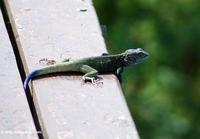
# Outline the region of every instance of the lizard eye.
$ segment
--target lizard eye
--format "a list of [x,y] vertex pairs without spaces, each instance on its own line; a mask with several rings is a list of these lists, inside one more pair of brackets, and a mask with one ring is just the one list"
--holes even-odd
[[143,53],[140,52],[139,55],[141,58],[143,55]]

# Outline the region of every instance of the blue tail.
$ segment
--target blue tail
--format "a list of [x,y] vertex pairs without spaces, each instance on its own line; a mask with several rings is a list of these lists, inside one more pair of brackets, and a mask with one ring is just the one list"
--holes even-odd
[[35,78],[33,77],[37,76],[38,72],[38,70],[34,70],[36,71],[31,72],[27,77],[24,82],[23,86],[25,90],[26,92],[27,90],[29,81],[33,79],[31,78]]

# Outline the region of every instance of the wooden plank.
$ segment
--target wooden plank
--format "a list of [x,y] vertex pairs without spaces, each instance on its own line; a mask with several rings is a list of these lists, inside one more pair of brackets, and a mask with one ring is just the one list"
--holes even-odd
[[20,77],[17,67],[16,62],[10,41],[8,37],[2,16],[1,10],[0,12],[0,44],[1,48],[0,53],[1,58],[0,59],[0,138],[3,139],[14,139],[12,138],[19,139],[36,139],[38,138],[29,108],[25,94]]
[[[81,79],[81,76],[57,76],[42,78],[33,81],[32,91],[35,105],[37,106],[37,110],[42,126],[42,130],[46,138],[54,139],[58,138],[59,139],[69,138],[76,139],[80,138],[83,139],[135,139],[139,138],[122,93],[121,88],[115,76],[113,75],[101,75],[104,83],[102,87],[97,87],[90,84],[84,84]],[[16,1],[12,0],[9,1],[5,0],[11,21],[12,19],[12,25],[15,30],[15,34],[22,59],[23,59],[27,74],[33,70],[45,66],[39,64],[39,60],[45,58],[53,59],[57,61],[60,61],[65,58],[75,59],[90,56],[95,56],[100,55],[106,51],[105,45],[94,9],[90,0],[67,0],[63,1],[57,0],[31,0],[27,1],[21,0]]]

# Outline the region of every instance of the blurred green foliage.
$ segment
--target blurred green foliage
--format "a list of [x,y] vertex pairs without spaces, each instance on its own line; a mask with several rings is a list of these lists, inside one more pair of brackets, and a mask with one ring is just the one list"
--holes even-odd
[[108,29],[106,41],[108,49],[111,53],[116,53],[121,52],[129,48],[135,48],[140,47],[150,53],[150,58],[145,62],[135,67],[127,69],[123,74],[123,88],[128,105],[133,117],[141,139],[193,139],[200,138],[200,0],[169,0],[165,1],[159,0],[93,0],[99,19],[101,24],[106,24]]

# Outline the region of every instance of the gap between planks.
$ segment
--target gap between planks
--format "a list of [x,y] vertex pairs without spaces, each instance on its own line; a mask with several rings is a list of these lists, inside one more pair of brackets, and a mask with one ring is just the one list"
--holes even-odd
[[[19,71],[22,83],[23,85],[23,80],[24,82],[26,76],[25,73],[24,66],[23,66],[21,57],[17,45],[16,38],[14,34],[13,29],[11,25],[10,19],[9,18],[7,9],[6,9],[4,1],[2,0],[0,3],[1,10],[3,17],[4,21],[8,34],[11,44],[14,54],[18,69],[18,71]],[[34,105],[32,96],[31,95],[30,91],[29,89],[26,93],[24,90],[27,100],[31,113],[37,132],[38,130],[38,135],[39,139],[44,139],[44,138],[41,132],[41,128],[36,111],[36,109]]]

